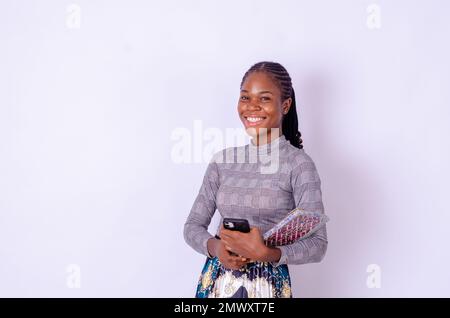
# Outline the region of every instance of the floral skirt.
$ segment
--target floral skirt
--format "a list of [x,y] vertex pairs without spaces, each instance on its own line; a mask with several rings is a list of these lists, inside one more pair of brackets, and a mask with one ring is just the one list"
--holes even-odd
[[288,267],[286,264],[274,267],[268,262],[255,262],[246,264],[243,268],[236,270],[227,269],[222,265],[217,257],[213,258],[207,258],[198,282],[196,294],[196,298],[292,298],[290,277]]

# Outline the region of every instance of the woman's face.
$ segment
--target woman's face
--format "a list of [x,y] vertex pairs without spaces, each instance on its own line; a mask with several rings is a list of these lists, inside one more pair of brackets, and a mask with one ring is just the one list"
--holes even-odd
[[238,111],[240,118],[243,123],[248,134],[254,137],[258,136],[264,139],[261,134],[267,133],[268,138],[271,134],[271,128],[279,128],[279,132],[277,135],[281,134],[281,125],[284,113],[288,111],[291,104],[291,97],[281,102],[281,92],[272,79],[266,73],[257,71],[249,74],[243,84],[241,90],[238,105]]

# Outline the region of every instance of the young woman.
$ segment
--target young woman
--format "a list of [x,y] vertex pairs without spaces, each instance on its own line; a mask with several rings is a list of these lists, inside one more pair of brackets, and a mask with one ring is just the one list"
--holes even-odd
[[[325,226],[309,237],[289,245],[269,247],[264,244],[262,234],[284,218],[293,208],[301,208],[308,211],[319,211],[324,213],[321,190],[321,182],[314,163],[311,158],[303,149],[301,135],[299,131],[294,90],[288,73],[282,65],[272,62],[261,62],[252,66],[243,76],[238,107],[238,114],[246,130],[252,137],[251,142],[245,146],[228,148],[216,154],[208,166],[199,192],[184,226],[184,238],[193,249],[207,257],[197,285],[196,298],[215,297],[265,297],[276,298],[292,296],[288,264],[301,264],[319,262],[323,259],[327,248],[327,234]],[[245,233],[223,229],[222,223],[223,217],[243,218],[249,221],[251,228],[250,233]],[[216,209],[220,212],[222,221],[214,237],[207,230]],[[268,161],[272,161],[276,150],[275,170],[269,173],[262,170]],[[238,159],[237,153],[244,154],[244,161]],[[257,160],[250,160],[252,154],[256,154]]]

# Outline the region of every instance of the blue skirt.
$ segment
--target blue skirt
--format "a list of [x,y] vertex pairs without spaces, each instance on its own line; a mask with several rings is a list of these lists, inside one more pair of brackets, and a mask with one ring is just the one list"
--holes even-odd
[[286,264],[274,267],[269,262],[255,262],[246,264],[243,268],[236,270],[227,269],[222,265],[217,257],[213,258],[207,258],[198,282],[196,294],[195,298],[292,298],[291,283],[288,267]]

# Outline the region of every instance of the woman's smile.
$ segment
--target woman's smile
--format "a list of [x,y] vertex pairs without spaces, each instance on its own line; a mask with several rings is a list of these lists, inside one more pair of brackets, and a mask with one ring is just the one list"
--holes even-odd
[[268,117],[262,116],[244,116],[244,123],[246,128],[249,127],[254,127],[264,123],[264,120]]

